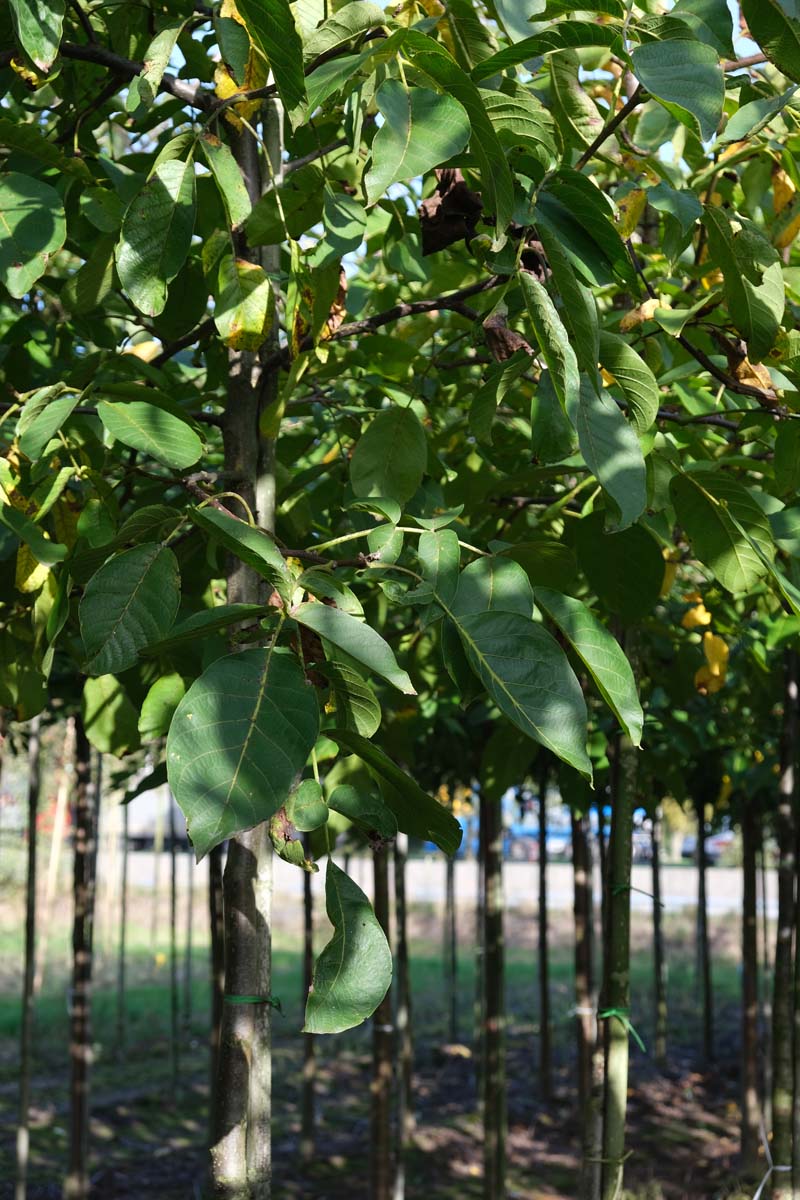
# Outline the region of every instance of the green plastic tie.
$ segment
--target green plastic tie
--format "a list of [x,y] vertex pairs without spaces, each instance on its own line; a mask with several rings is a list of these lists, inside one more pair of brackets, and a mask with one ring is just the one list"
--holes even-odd
[[[618,884],[612,886],[611,891],[612,895],[616,896],[621,894],[626,891],[633,892],[646,896],[651,899],[655,900],[653,894],[640,888],[634,887],[629,884]],[[665,906],[663,902],[659,901],[659,907],[664,908]]]
[[233,1005],[266,1004],[275,1009],[283,1015],[281,1001],[276,997],[271,996],[224,994],[223,999],[224,1003]]
[[618,1007],[610,1007],[602,1010],[598,1012],[598,1020],[607,1019],[615,1017],[620,1021],[629,1036],[632,1036],[642,1052],[646,1053],[646,1047],[642,1039],[629,1019],[629,1010]]

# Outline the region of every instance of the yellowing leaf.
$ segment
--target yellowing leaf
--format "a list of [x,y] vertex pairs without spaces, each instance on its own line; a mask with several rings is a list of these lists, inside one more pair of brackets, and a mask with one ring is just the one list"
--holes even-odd
[[775,246],[779,249],[784,249],[792,243],[800,230],[800,206],[775,239]]
[[[752,364],[749,359],[746,357],[736,365],[735,372],[737,379],[742,383],[762,389],[772,391],[773,386],[771,377],[767,368],[762,363]],[[800,214],[797,220],[800,224]]]
[[712,614],[705,608],[704,604],[700,603],[687,611],[684,615],[681,621],[682,628],[689,630],[704,626],[710,625],[712,620]]
[[700,693],[705,695],[716,694],[726,683],[729,648],[724,639],[706,630],[703,637],[703,649],[706,660],[706,665],[702,666],[695,674],[694,680],[695,686]]
[[603,382],[609,386],[613,385],[616,381],[614,376],[602,366],[600,369]]
[[[47,564],[39,563],[27,544],[22,543],[19,547],[16,560],[15,585],[18,591],[27,594],[38,592],[45,583],[50,572],[50,568]],[[47,533],[43,531],[44,538],[50,537]]]
[[637,227],[647,204],[647,193],[642,189],[634,189],[617,202],[617,221],[620,234],[624,239],[630,237]]
[[641,305],[631,310],[623,316],[620,322],[620,332],[627,332],[648,320],[652,319],[657,308],[661,306],[658,298],[649,298]]
[[792,179],[783,168],[776,165],[772,172],[773,194],[773,205],[775,214],[779,215],[787,206],[793,198],[797,189]]

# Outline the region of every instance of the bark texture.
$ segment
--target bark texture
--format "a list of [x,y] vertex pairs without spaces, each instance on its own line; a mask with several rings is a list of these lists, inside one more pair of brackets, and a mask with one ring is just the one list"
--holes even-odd
[[25,940],[20,1035],[19,1098],[16,1144],[16,1171],[15,1200],[26,1200],[29,1157],[29,1121],[34,988],[36,963],[37,835],[37,823],[40,788],[40,719],[37,715],[31,722],[28,745],[28,777],[27,800],[28,842],[26,892]]
[[484,1038],[485,1056],[483,1088],[484,1161],[483,1192],[484,1200],[504,1200],[506,1193],[506,1128],[505,1001],[502,862],[503,836],[501,801],[482,795],[480,800],[481,838],[485,853],[483,914],[484,928],[483,988],[484,996]]
[[[388,992],[373,1015],[373,1068],[371,1085],[370,1134],[370,1200],[392,1200],[393,1188],[392,1137],[392,1107],[394,1040],[391,992]],[[389,856],[385,845],[374,849],[374,908],[375,914],[390,944]]]

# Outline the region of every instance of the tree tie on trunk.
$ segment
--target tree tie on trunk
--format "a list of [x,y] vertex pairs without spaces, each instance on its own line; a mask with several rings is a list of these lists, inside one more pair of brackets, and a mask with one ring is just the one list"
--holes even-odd
[[764,1149],[767,1166],[767,1170],[758,1187],[753,1197],[753,1200],[760,1200],[769,1181],[773,1173],[785,1172],[792,1172],[792,1166],[774,1164],[771,1154],[769,1142],[766,1135],[763,1118],[763,1116],[760,1123],[760,1131],[761,1139]]
[[628,1035],[633,1037],[642,1052],[646,1053],[646,1047],[641,1037],[631,1022],[629,1016],[629,1010],[619,1007],[611,1007],[599,1011],[597,1015],[599,1020],[608,1019],[614,1017],[622,1024]]
[[223,997],[223,1002],[230,1005],[265,1004],[275,1009],[284,1016],[281,1002],[279,998],[271,996],[225,994]]

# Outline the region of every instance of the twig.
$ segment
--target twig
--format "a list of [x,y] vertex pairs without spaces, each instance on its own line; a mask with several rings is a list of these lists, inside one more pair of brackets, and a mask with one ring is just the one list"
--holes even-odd
[[638,84],[634,91],[624,105],[604,127],[580,157],[575,165],[575,170],[582,170],[589,162],[595,153],[642,101],[646,97],[641,84]]
[[97,43],[97,38],[95,32],[86,13],[85,13],[78,0],[70,0],[70,5],[76,15],[87,38],[90,43]]
[[764,64],[769,61],[766,55],[762,53],[757,53],[752,55],[743,57],[735,60],[728,60],[723,63],[723,72],[729,72]]

